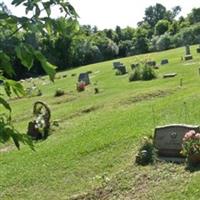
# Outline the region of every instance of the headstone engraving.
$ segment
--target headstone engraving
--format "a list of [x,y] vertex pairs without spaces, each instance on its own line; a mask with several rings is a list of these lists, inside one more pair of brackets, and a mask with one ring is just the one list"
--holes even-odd
[[189,130],[194,130],[198,132],[199,132],[200,127],[198,126],[190,125],[172,124],[173,125],[169,125],[155,128],[154,137],[154,145],[157,150],[158,150],[158,154],[159,156],[172,157],[181,157],[181,154],[180,154],[182,147],[182,140],[186,132],[191,131]]
[[86,86],[87,85],[90,84],[90,81],[88,73],[80,73],[79,75],[78,82],[84,82]]

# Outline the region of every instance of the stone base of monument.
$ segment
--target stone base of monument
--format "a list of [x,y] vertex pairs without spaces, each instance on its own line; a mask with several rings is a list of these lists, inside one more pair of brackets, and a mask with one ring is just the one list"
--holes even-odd
[[185,162],[185,158],[177,157],[170,157],[158,156],[158,159],[161,161],[169,162],[176,163],[184,163]]
[[196,49],[197,53],[200,53],[200,47]]
[[178,74],[174,73],[167,73],[169,74],[165,74],[164,73],[163,78],[171,78],[176,76]]
[[195,130],[195,132],[199,132],[200,128],[199,126],[192,125],[178,124],[171,124],[173,125],[169,125],[155,128],[154,137],[154,145],[157,150],[158,156],[160,158],[163,160],[174,162],[180,162],[181,160],[183,161],[186,159],[181,155],[182,145],[182,141],[185,134],[187,132],[191,130]]
[[192,55],[185,55],[184,58],[186,60],[192,60],[193,59]]

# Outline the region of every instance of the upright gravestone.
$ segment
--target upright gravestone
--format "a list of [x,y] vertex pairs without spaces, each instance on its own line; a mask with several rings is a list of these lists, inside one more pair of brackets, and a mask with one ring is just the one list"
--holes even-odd
[[185,47],[185,57],[184,55],[185,60],[189,60],[193,59],[193,58],[190,52],[190,47],[191,46],[187,45]]
[[80,73],[79,75],[78,82],[84,82],[86,86],[87,85],[90,84],[90,81],[88,73]]
[[154,135],[154,145],[157,150],[158,150],[158,154],[159,156],[170,157],[181,157],[181,154],[180,154],[182,147],[182,141],[185,134],[187,132],[191,130],[195,130],[195,132],[199,132],[200,128],[199,126],[187,125],[174,124],[165,126],[161,127],[157,127],[155,130]]
[[156,65],[156,61],[148,61],[147,60],[146,65],[153,67],[157,66]]
[[116,74],[118,75],[123,75],[127,73],[126,71],[126,67],[122,65],[123,66],[119,66],[117,69],[117,71],[120,72]]
[[164,59],[161,61],[161,65],[165,65],[169,63],[168,59]]
[[118,69],[118,67],[123,66],[123,63],[119,62],[113,62],[113,69]]
[[200,44],[199,47],[196,49],[197,53],[200,53]]

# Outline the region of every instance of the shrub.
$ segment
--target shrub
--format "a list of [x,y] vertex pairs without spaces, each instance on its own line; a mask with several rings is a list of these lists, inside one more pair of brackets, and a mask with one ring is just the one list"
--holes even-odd
[[116,76],[118,76],[122,75],[122,72],[121,71],[117,69],[115,73]]
[[54,95],[56,97],[63,96],[65,94],[64,90],[60,89],[57,89]]
[[138,68],[134,68],[136,69],[130,74],[129,79],[130,82],[134,81],[141,80],[141,72],[140,67],[136,67]]
[[142,80],[151,80],[156,78],[156,74],[153,68],[149,66],[145,65],[142,71]]
[[138,151],[138,154],[136,156],[135,163],[139,165],[143,165],[144,166],[149,164],[153,164],[153,163],[155,159],[155,151],[152,139],[148,138],[149,137],[144,137],[143,141],[142,142],[141,146]]

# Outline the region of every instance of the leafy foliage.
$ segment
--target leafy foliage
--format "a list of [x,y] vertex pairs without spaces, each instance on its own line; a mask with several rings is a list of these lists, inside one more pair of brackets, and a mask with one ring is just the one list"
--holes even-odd
[[65,94],[64,90],[60,89],[57,89],[54,95],[56,97],[63,96]]
[[[44,35],[48,36],[52,29],[54,32],[63,33],[63,26],[59,24],[55,25],[54,20],[50,19],[51,14],[51,10],[53,6],[58,6],[61,12],[65,14],[65,17],[71,17],[71,19],[75,19],[78,15],[73,7],[68,1],[52,0],[43,1],[41,0],[34,1],[30,0],[13,0],[12,3],[15,6],[23,5],[25,8],[26,14],[31,13],[31,17],[18,17],[11,14],[6,8],[4,4],[1,4],[0,15],[0,27],[10,31],[3,31],[4,37],[6,42],[10,43],[10,41],[21,29],[21,32],[39,32]],[[13,57],[17,56],[23,66],[29,70],[33,67],[34,61],[38,61],[43,69],[49,76],[53,82],[55,76],[56,70],[56,66],[47,61],[46,57],[42,53],[39,48],[34,48],[34,46],[24,40],[9,48],[3,43],[6,48],[0,49],[0,69],[2,72],[0,78],[3,83],[4,89],[7,96],[11,96],[13,93],[18,96],[26,94],[25,93],[23,86],[19,83],[7,77],[12,78],[15,74],[13,63]],[[9,116],[3,113],[0,119],[0,142],[6,143],[11,137],[18,149],[20,146],[20,142],[28,144],[31,148],[33,147],[29,137],[25,135],[21,134],[12,126],[11,119],[11,108],[8,102],[7,102],[2,95],[0,98],[0,102],[9,112]],[[11,53],[15,45],[15,54]],[[47,12],[45,18],[43,13],[43,11]]]
[[133,71],[133,73],[132,71],[129,77],[129,81],[131,82],[134,81],[141,80],[141,71],[140,67],[136,67]]
[[146,166],[144,165],[152,164],[153,164],[153,163],[155,159],[155,151],[154,146],[152,140],[152,139],[145,137],[144,138],[142,142],[141,146],[138,151],[138,154],[136,156],[136,161],[135,159],[136,164]]

